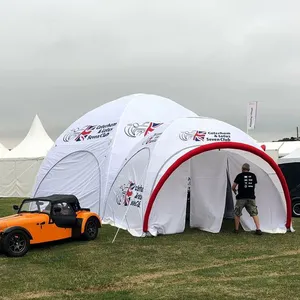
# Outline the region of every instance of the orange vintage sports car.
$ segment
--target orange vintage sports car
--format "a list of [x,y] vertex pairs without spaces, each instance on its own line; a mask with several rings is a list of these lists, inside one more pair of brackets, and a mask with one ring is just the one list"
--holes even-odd
[[99,228],[101,227],[101,219],[97,214],[90,212],[90,209],[82,208],[76,196],[72,195],[50,195],[52,196],[27,199],[24,200],[19,208],[16,204],[13,207],[18,213],[11,216],[0,218],[0,248],[7,256],[18,257],[25,255],[29,249],[30,245],[70,238],[77,238],[82,237],[87,240],[93,240],[97,237]]

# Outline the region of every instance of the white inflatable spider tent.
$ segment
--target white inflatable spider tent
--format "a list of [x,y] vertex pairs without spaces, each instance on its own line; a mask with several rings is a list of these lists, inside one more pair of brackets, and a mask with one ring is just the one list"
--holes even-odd
[[120,169],[124,160],[132,149],[144,136],[148,136],[154,129],[160,127],[162,123],[181,117],[197,116],[196,114],[169,99],[154,95],[136,94],[120,98],[103,105],[85,114],[66,129],[57,139],[54,146],[44,160],[38,173],[35,187],[33,191],[33,196],[38,197],[54,194],[73,194],[77,196],[82,206],[90,208],[94,212],[103,215],[103,209],[107,193]]
[[[239,173],[244,162],[248,162],[259,180],[256,189],[257,201],[262,231],[272,233],[285,233],[291,226],[291,217],[290,198],[286,182],[277,164],[264,152],[259,144],[249,136],[240,130],[226,123],[213,119],[197,117],[177,119],[170,123],[161,125],[152,133],[139,142],[127,157],[109,192],[104,213],[104,222],[129,231],[133,236],[144,236],[148,233],[155,236],[159,234],[171,234],[183,232],[185,228],[185,223],[187,199],[188,178],[191,177],[190,226],[214,233],[219,232],[223,221],[223,217],[226,213],[228,200],[235,202],[235,198],[228,187]],[[243,213],[241,220],[242,225],[245,230],[254,230],[254,223],[247,213]]]

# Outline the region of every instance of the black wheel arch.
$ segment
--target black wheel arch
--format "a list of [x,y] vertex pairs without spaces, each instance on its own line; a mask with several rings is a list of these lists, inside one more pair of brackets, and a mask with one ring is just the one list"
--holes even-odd
[[32,236],[28,230],[23,227],[19,226],[15,226],[7,228],[3,231],[3,235],[9,234],[10,233],[16,230],[22,231],[28,236],[29,240],[32,240],[33,239]]
[[300,201],[300,197],[296,197],[292,198],[292,203],[296,201]]
[[87,221],[88,223],[88,220],[93,219],[95,219],[97,223],[99,229],[100,227],[101,229],[101,223],[97,217],[95,216],[90,216]]

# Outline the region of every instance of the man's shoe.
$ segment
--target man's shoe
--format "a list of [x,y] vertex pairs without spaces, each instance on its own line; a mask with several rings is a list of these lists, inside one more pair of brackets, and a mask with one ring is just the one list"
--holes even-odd
[[262,231],[259,229],[257,229],[255,233],[255,234],[260,235],[262,235]]

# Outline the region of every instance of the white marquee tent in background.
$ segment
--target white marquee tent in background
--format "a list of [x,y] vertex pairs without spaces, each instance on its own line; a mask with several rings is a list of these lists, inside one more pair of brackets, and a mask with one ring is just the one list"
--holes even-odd
[[0,197],[30,197],[36,178],[37,173],[44,158],[54,143],[46,132],[38,116],[36,115],[26,136],[17,146],[10,151],[7,151],[0,160]]
[[182,117],[198,116],[196,114],[173,101],[159,96],[143,94],[136,94],[120,98],[103,105],[85,114],[66,129],[55,142],[55,147],[50,150],[42,165],[38,174],[33,196],[45,196],[55,193],[70,193],[76,195],[84,207],[88,207],[102,216],[104,203],[108,192],[125,158],[131,150],[141,139],[166,122]]
[[277,162],[279,162],[281,158],[285,157],[287,155],[300,148],[300,141],[281,141],[279,142],[263,142],[258,144],[263,145],[264,145],[266,149],[266,153],[270,156]]
[[0,159],[6,155],[9,150],[4,146],[0,143]]
[[[258,176],[258,183],[256,191],[262,231],[273,233],[284,233],[290,228],[291,220],[290,198],[287,185],[282,173],[278,166],[261,148],[252,138],[240,130],[226,123],[212,119],[196,117],[190,118],[181,118],[159,127],[147,137],[140,141],[127,158],[109,193],[104,214],[104,221],[114,226],[128,230],[133,236],[144,236],[148,231],[151,235],[180,233],[184,231],[187,200],[187,191],[188,177],[191,178],[190,226],[214,233],[219,232],[222,224],[223,217],[227,209],[232,209],[235,200],[232,191],[228,192],[227,185],[232,183],[235,177],[241,170],[241,165],[245,162],[250,163],[251,169]],[[242,225],[245,230],[254,230],[254,222],[245,212],[241,219]]]

